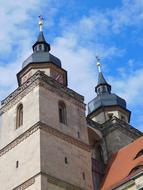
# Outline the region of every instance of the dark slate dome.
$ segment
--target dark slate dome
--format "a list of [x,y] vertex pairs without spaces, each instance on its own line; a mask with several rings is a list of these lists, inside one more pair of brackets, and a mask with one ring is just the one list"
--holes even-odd
[[50,53],[49,52],[51,48],[50,49],[50,44],[47,43],[45,39],[44,35],[42,31],[40,31],[38,38],[36,42],[33,46],[32,49],[33,47],[33,53],[23,62],[22,67],[23,68],[30,64],[31,63],[38,63],[36,64],[43,63],[52,63],[60,67],[61,67],[61,63],[60,59],[59,59]]
[[99,108],[102,107],[115,106],[119,106],[123,108],[124,109],[126,109],[126,101],[115,94],[111,93],[111,85],[107,83],[102,73],[103,72],[99,72],[98,79],[98,83],[95,88],[96,94],[97,92],[97,95],[92,101],[88,103],[88,114],[89,114],[95,111]]
[[60,59],[59,59],[53,55],[48,52],[37,52],[35,53],[35,52],[31,54],[33,55],[31,55],[23,62],[22,67],[23,68],[27,66],[28,64],[33,63],[38,63],[36,64],[43,63],[48,63],[46,64],[51,63],[52,63],[60,67],[61,67],[61,63]]
[[90,102],[88,104],[88,114],[89,114],[101,107],[114,106],[119,106],[125,109],[126,109],[126,101],[115,94],[108,94],[104,93],[106,94],[99,95]]

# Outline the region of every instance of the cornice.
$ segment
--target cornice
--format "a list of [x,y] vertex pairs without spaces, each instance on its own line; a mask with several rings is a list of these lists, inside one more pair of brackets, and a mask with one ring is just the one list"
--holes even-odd
[[74,97],[74,94],[69,94],[69,93],[65,87],[64,90],[59,86],[62,84],[58,83],[56,88],[51,85],[53,84],[47,85],[47,82],[43,81],[45,80],[40,80],[39,82],[39,86],[44,88],[45,89],[49,90],[49,91],[53,92],[59,96],[64,98],[65,99],[69,100],[69,95],[72,99],[69,101],[76,105],[82,108],[83,109],[85,109],[85,104],[79,100]]
[[69,190],[86,190],[82,188],[77,186],[74,184],[72,184],[58,178],[52,176],[48,174],[42,172],[41,174],[47,177],[47,181],[50,183],[62,188]]
[[87,124],[93,128],[98,130],[101,131],[102,129],[102,124],[99,123],[94,121],[90,118],[87,116],[86,118]]
[[60,68],[61,73],[65,72],[66,73],[68,72],[66,70],[62,68],[57,65],[54,64],[50,62],[47,64],[47,62],[37,63],[32,62],[30,63],[25,67],[17,73],[17,78],[22,77],[32,69],[36,69],[47,68],[53,68],[59,71]]
[[90,152],[90,146],[87,144],[81,141],[80,141],[73,137],[62,132],[61,132],[58,130],[50,126],[49,126],[46,124],[40,122],[40,129],[44,130],[44,131],[57,137],[65,141],[78,147],[86,151]]
[[22,190],[26,189],[35,183],[35,177],[34,177],[30,179],[20,185],[13,189],[11,190]]
[[38,85],[50,90],[53,91],[59,95],[60,94],[66,98],[69,98],[69,96],[73,99],[73,103],[77,104],[84,109],[85,108],[85,104],[83,103],[84,99],[85,98],[74,91],[64,86],[45,74],[41,71],[37,71],[33,76],[26,81],[23,85],[19,87],[12,93],[6,98],[1,102],[1,106],[2,106],[0,110],[0,115],[1,115],[8,110],[14,105],[17,103],[33,89]]
[[80,148],[86,151],[90,152],[90,147],[89,145],[84,143],[85,142],[80,141],[75,138],[61,132],[56,129],[41,122],[38,122],[35,124],[29,129],[14,140],[6,146],[0,150],[0,157],[2,156],[19,144],[27,138],[34,133],[39,129],[44,131],[57,137],[63,140]]
[[[39,71],[37,72],[40,72],[40,76],[41,82],[45,82],[45,84],[48,84],[52,87],[54,87],[54,89],[58,90],[58,94],[61,92],[68,95],[69,96],[70,96],[77,101],[83,104],[84,98],[83,96],[77,93],[71,89],[66,87],[50,77],[43,73],[44,72]],[[44,86],[44,83],[40,83],[40,84]]]
[[14,140],[7,145],[3,148],[0,150],[0,157],[7,153],[9,151],[22,142],[31,135],[36,132],[39,128],[39,122],[35,124],[29,129],[25,132],[19,136]]
[[35,175],[31,178],[26,181],[13,189],[11,190],[22,190],[26,189],[35,183],[35,180],[37,176],[42,175],[47,178],[47,181],[52,184],[57,185],[55,186],[59,187],[69,190],[85,190],[85,189],[75,185],[76,184],[72,184],[65,181],[61,179],[55,177],[43,172],[39,172],[39,173]]
[[25,96],[37,86],[38,86],[39,82],[39,74],[38,72],[34,75],[21,86],[17,88],[17,89],[1,102],[1,106],[2,106],[0,110],[0,115],[1,115],[8,110],[14,105],[17,103]]
[[129,136],[135,139],[141,136],[142,136],[143,133],[137,129],[133,127],[124,121],[119,119],[118,118],[114,116],[111,120],[109,120],[103,124],[102,123],[103,128],[102,126],[102,131],[104,135],[105,136],[112,131],[116,130],[118,127],[118,129],[123,131],[125,132],[126,130],[126,134],[127,132]]

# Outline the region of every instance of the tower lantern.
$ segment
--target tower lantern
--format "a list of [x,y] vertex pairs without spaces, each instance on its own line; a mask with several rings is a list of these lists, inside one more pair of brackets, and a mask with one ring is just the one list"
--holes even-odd
[[19,86],[21,85],[29,79],[37,70],[37,69],[42,71],[47,75],[55,80],[61,84],[62,84],[65,86],[67,86],[67,73],[62,67],[60,59],[56,57],[50,53],[51,48],[49,43],[46,41],[43,30],[43,17],[41,16],[39,16],[39,34],[37,40],[32,47],[33,51],[33,53],[24,61],[22,65],[22,69],[17,75],[18,82]]
[[126,101],[120,97],[115,94],[111,92],[111,85],[108,83],[107,83],[106,79],[105,79],[101,69],[101,62],[99,58],[100,57],[96,57],[96,62],[98,69],[98,82],[95,88],[95,93],[96,91],[97,95],[93,100],[88,103],[88,117],[89,117],[95,121],[100,123],[104,123],[106,121],[110,119],[114,116],[123,120],[127,122],[127,123],[130,122],[130,112],[126,107]]

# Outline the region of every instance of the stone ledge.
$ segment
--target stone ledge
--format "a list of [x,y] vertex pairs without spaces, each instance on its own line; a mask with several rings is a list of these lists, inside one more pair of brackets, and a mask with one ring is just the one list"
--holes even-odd
[[[83,100],[84,102],[84,97],[80,95],[74,91],[64,86],[56,81],[50,77],[49,77],[41,71],[37,71],[33,76],[26,81],[23,85],[19,87],[12,93],[6,98],[2,101],[1,102],[1,106],[2,106],[0,110],[0,114],[4,113],[7,109],[5,107],[10,103],[9,108],[21,99],[27,94],[35,87],[38,85],[44,86],[45,88],[45,84],[51,86],[51,87],[59,92],[64,93],[70,96],[74,99],[80,103],[84,105]],[[17,99],[17,101],[14,100]]]
[[64,188],[68,190],[84,190],[86,189],[77,186],[73,184],[67,182],[63,180],[50,175],[43,172],[39,172],[39,173],[35,175],[31,178],[26,181],[13,189],[11,190],[23,190],[29,187],[35,183],[35,178],[40,175],[42,175],[46,177],[48,182],[62,188]]
[[86,151],[90,152],[90,147],[89,145],[82,142],[76,139],[75,138],[61,132],[56,129],[41,122],[37,122],[37,123],[33,125],[33,126],[18,137],[13,141],[6,146],[0,150],[0,157],[5,154],[13,148],[23,141],[39,129],[43,130],[48,133],[53,135],[63,140],[80,148]]
[[112,119],[107,121],[103,124],[102,131],[104,135],[105,136],[112,131],[113,131],[118,128],[118,129],[126,131],[130,137],[135,138],[135,139],[140,137],[140,135],[141,137],[143,133],[137,129],[133,127],[124,121],[121,120],[114,116]]
[[39,123],[37,123],[34,125],[29,129],[25,132],[19,136],[14,140],[10,143],[0,150],[0,157],[5,154],[13,148],[19,144],[35,132],[39,129]]
[[13,100],[16,96],[20,95],[20,93],[30,86],[33,82],[39,78],[39,74],[37,71],[36,74],[35,74],[30,78],[21,86],[19,87],[14,91],[7,97],[3,100],[1,101],[1,105],[4,106],[6,105]]
[[20,185],[13,189],[11,190],[22,190],[26,189],[35,183],[35,177],[34,177],[30,179]]
[[99,123],[94,121],[87,116],[86,120],[88,125],[95,129],[100,130],[98,131],[102,131],[102,124]]
[[57,178],[49,175],[45,173],[42,172],[41,174],[47,177],[47,181],[50,183],[62,188],[66,189],[67,190],[86,190],[82,188],[67,182]]
[[49,126],[46,124],[40,122],[40,129],[42,129],[46,132],[55,136],[65,141],[78,147],[86,151],[90,152],[90,146],[87,144],[81,141],[80,141],[73,137],[61,132],[61,131],[58,130],[50,126]]

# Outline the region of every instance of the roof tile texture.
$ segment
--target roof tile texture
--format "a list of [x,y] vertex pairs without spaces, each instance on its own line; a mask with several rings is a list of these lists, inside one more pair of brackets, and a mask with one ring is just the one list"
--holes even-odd
[[116,153],[114,154],[109,162],[107,167],[107,171],[101,190],[111,190],[113,186],[114,187],[116,186],[126,178],[127,178],[131,170],[137,166],[138,165],[143,165],[143,155],[140,156],[135,159],[135,158],[139,151],[143,149],[143,137],[140,137],[140,138],[136,140],[130,144],[125,147],[121,149]]

